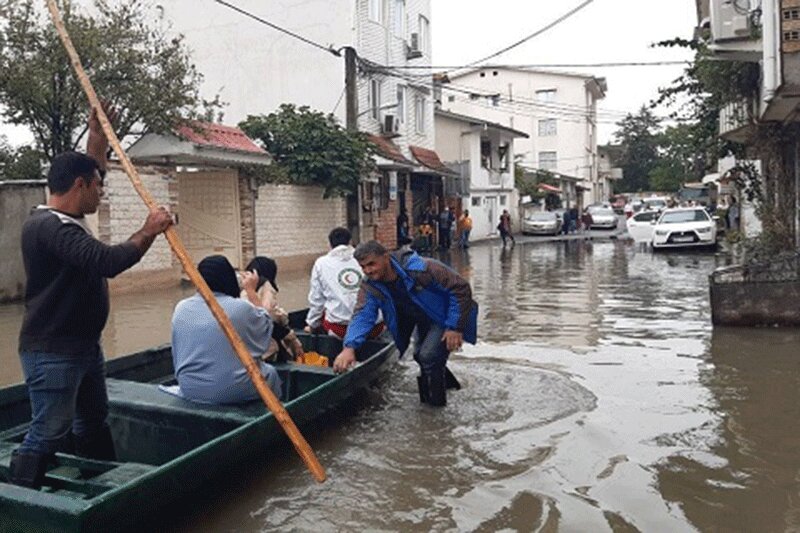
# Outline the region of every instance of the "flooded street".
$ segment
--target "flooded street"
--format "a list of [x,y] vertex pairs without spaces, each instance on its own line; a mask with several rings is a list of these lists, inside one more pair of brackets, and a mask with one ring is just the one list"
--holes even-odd
[[[480,306],[479,343],[453,356],[450,366],[465,388],[449,395],[449,405],[441,411],[420,406],[416,388],[416,365],[405,360],[377,386],[307,437],[328,471],[329,481],[318,486],[291,450],[263,450],[276,458],[261,467],[231,474],[232,479],[201,498],[166,528],[178,531],[386,530],[391,531],[783,531],[800,529],[800,330],[711,329],[707,275],[727,258],[713,253],[653,254],[625,241],[519,244],[508,251],[493,243],[443,257],[470,279]],[[106,353],[114,356],[168,341],[172,307],[189,289],[113,297],[113,315],[104,337]],[[0,306],[0,383],[20,380],[15,348],[21,306]],[[304,306],[306,278],[279,275],[281,304],[290,309]]]

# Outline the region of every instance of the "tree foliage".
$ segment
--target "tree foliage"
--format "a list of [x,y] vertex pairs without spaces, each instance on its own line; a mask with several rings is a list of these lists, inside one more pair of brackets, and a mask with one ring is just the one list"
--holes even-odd
[[17,148],[12,148],[4,138],[0,138],[0,180],[41,179],[43,171],[41,161],[41,154],[36,150],[30,147],[24,146]]
[[618,164],[623,168],[623,177],[618,188],[620,192],[634,192],[650,190],[649,176],[657,164],[658,154],[658,144],[660,129],[660,122],[650,109],[643,106],[636,115],[629,114],[617,124],[619,128],[614,135],[616,142],[622,146],[622,154]]
[[[150,5],[146,0],[95,1],[95,15],[81,11],[70,0],[60,0],[65,24],[99,96],[116,107],[120,113],[115,128],[120,138],[132,133],[141,134],[151,131],[165,132],[184,118],[195,118],[219,111],[220,101],[203,101],[198,90],[202,77],[191,62],[182,37],[168,37],[164,28],[151,25],[148,16]],[[9,123],[27,126],[34,134],[38,148],[48,157],[67,150],[75,150],[86,129],[88,105],[53,26],[42,7],[44,3],[33,0],[0,0],[0,106],[3,116]]]
[[370,172],[375,167],[372,158],[375,149],[364,133],[348,131],[342,128],[333,115],[315,111],[306,106],[298,107],[291,104],[283,104],[277,111],[268,115],[250,116],[238,126],[249,136],[260,141],[273,158],[279,169],[268,170],[269,176],[263,174],[259,176],[263,181],[276,181],[270,177],[287,177],[291,183],[306,185],[316,185],[324,188],[324,197],[343,196],[355,193],[361,176]]

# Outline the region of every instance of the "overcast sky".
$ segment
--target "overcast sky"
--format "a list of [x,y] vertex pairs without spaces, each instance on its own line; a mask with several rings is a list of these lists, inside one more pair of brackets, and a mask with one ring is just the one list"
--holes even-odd
[[[681,49],[650,48],[652,43],[676,37],[691,38],[696,21],[695,0],[595,0],[591,4],[547,32],[496,58],[491,62],[516,64],[589,63],[632,61],[654,61],[691,59],[691,54]],[[553,21],[582,2],[578,0],[494,0],[488,1],[432,0],[433,62],[437,65],[461,65],[482,58],[507,46]],[[684,71],[682,66],[579,68],[564,69],[606,78],[608,85],[607,97],[599,103],[599,108],[619,111],[634,111],[655,97],[659,88],[667,85]],[[614,124],[600,124],[598,140],[602,143],[609,141],[615,128]]]
[[[497,63],[530,64],[618,62],[688,59],[691,54],[679,49],[650,48],[651,43],[679,36],[689,38],[696,23],[695,0],[595,0],[586,7],[554,28],[511,51],[492,60]],[[544,26],[579,4],[580,0],[432,0],[433,63],[437,65],[465,64],[495,52]],[[666,86],[682,72],[682,66],[574,68],[568,70],[607,78],[608,94],[599,105],[601,109],[620,111],[635,111],[656,96],[659,87]],[[25,129],[7,126],[0,126],[0,131],[15,145],[29,142],[33,139]],[[615,127],[612,123],[600,123],[599,142],[609,142]]]

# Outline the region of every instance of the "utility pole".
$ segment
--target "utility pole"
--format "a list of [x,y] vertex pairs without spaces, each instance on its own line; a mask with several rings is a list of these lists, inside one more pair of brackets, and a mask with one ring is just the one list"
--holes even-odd
[[[357,56],[354,47],[344,47],[345,57],[345,94],[346,116],[346,129],[351,132],[358,132],[358,100],[357,77]],[[352,236],[354,243],[360,243],[363,225],[361,202],[361,176],[359,176],[355,194],[347,197],[347,224]]]

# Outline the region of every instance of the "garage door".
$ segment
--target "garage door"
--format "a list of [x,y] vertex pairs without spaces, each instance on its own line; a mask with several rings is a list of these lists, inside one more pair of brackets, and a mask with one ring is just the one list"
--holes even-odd
[[178,231],[195,264],[206,256],[218,254],[226,256],[235,268],[241,268],[241,232],[238,183],[236,171],[204,171],[182,173],[178,175],[179,194],[178,203],[179,222]]

